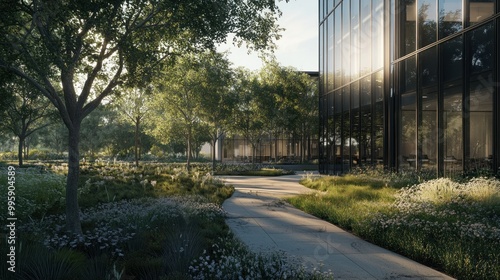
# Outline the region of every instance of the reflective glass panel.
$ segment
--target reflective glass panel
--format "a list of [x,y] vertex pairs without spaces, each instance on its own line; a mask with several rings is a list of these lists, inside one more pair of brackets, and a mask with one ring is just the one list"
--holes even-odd
[[375,100],[374,125],[375,138],[376,158],[377,164],[383,164],[383,153],[384,145],[383,147],[384,127],[384,117],[383,110],[384,106],[383,102],[384,98],[383,79],[383,71],[379,71],[373,75]]
[[406,0],[401,3],[403,11],[399,14],[400,18],[401,26],[401,56],[408,54],[416,50],[416,17],[417,19],[416,0]]
[[469,0],[469,25],[473,25],[484,20],[494,14],[495,4],[494,5],[494,0]]
[[342,90],[337,90],[334,97],[335,99],[335,117],[334,115],[335,123],[335,128],[333,132],[334,153],[335,159],[333,162],[337,165],[342,165],[342,150],[343,146],[342,143],[343,123],[342,114],[343,116]]
[[416,91],[401,94],[401,105],[400,128],[401,133],[400,140],[400,148],[399,167],[402,169],[412,169],[416,168],[416,153],[416,138],[417,127],[416,118]]
[[360,84],[360,97],[361,121],[359,151],[360,149],[360,159],[362,163],[367,164],[372,164],[372,104],[371,97],[372,99],[371,86],[371,76],[361,79]]
[[359,0],[351,0],[351,75],[352,79],[359,77],[359,69],[360,57],[361,53],[359,36],[360,32],[359,19]]
[[372,47],[372,70],[377,70],[383,67],[384,47],[383,43],[384,37],[384,16],[383,12],[384,4],[383,0],[373,0],[373,6],[372,27],[373,31],[372,40],[373,38]]
[[372,47],[371,45],[372,41],[371,18],[372,17],[371,12],[371,1],[366,1],[364,0],[360,2],[361,4],[361,20],[360,27],[361,25],[360,41],[361,59],[360,64],[360,69],[361,75],[366,74],[371,72],[371,51]]
[[334,29],[335,43],[335,54],[334,58],[335,78],[335,88],[341,87],[343,83],[342,76],[343,78],[342,61],[342,9],[338,7],[335,11],[335,25]]
[[350,83],[351,72],[350,67],[351,69],[351,55],[350,34],[351,30],[350,23],[350,0],[344,0],[342,4],[343,24],[342,50],[343,64],[344,80],[344,84]]
[[443,127],[444,131],[443,135],[444,163],[444,176],[450,176],[458,174],[462,171],[463,153],[462,105],[463,92],[462,91],[462,81],[460,80],[454,83],[448,83],[443,86]]
[[438,62],[437,58],[436,47],[432,48],[424,51],[419,54],[419,70],[420,74],[419,77],[419,81],[422,87],[426,87],[437,83],[437,76]]
[[439,37],[443,38],[459,31],[462,29],[462,0],[439,0]]
[[446,82],[462,78],[463,66],[463,40],[461,36],[451,40],[447,41],[440,46],[440,55],[442,63],[442,80]]
[[359,91],[359,82],[356,81],[351,84],[351,118],[352,122],[351,141],[350,145],[351,155],[351,165],[358,165],[360,160],[359,148],[361,123],[360,120],[360,103],[359,96],[360,98]]
[[494,64],[494,47],[495,47],[493,38],[495,37],[494,30],[494,25],[490,23],[484,26],[480,27],[469,33],[469,39],[471,46],[471,59],[472,57],[471,66],[471,72],[472,74],[484,72],[492,69]]
[[328,38],[327,42],[328,48],[327,56],[328,56],[327,62],[327,66],[328,76],[327,75],[328,82],[328,86],[327,91],[329,92],[334,89],[334,42],[333,15],[328,16],[327,24]]
[[466,148],[466,168],[470,170],[491,168],[493,149],[493,94],[498,81],[494,77],[492,69],[493,63],[495,40],[494,33],[495,29],[493,24],[487,24],[468,34],[471,45],[471,61],[469,61],[472,73],[469,79],[469,95],[464,108],[469,111],[469,119],[465,121],[468,125],[469,138]]
[[419,43],[419,47],[423,47],[427,45],[436,41],[437,37],[437,9],[436,0],[422,0],[418,2],[418,26],[419,34],[418,39]]
[[342,89],[343,99],[343,116],[342,139],[342,150],[343,148],[342,155],[343,153],[342,163],[344,166],[344,172],[350,164],[351,160],[351,153],[350,145],[351,147],[350,126],[351,122],[350,115],[350,88],[351,87],[347,86]]

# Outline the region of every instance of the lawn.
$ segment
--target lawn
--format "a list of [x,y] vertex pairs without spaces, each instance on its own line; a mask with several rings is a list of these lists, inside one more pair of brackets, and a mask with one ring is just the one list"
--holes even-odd
[[318,217],[333,223],[369,241],[394,251],[460,279],[500,279],[500,214],[500,181],[495,179],[477,178],[458,182],[443,178],[426,181],[409,187],[395,188],[387,177],[376,177],[359,174],[357,175],[314,177],[304,178],[301,183],[310,188],[318,190],[316,193],[290,198],[289,202],[295,206]]
[[[225,223],[225,214],[221,206],[224,200],[232,195],[234,188],[211,176],[209,165],[194,165],[191,173],[186,172],[184,166],[177,164],[146,164],[137,168],[128,163],[113,164],[107,163],[82,165],[79,190],[83,236],[75,236],[65,231],[65,167],[60,165],[42,166],[26,168],[16,168],[15,181],[16,217],[16,273],[8,272],[4,265],[0,273],[0,279],[104,279],[117,280],[140,279],[238,279],[240,275],[244,279],[325,279],[329,276],[311,272],[309,268],[295,265],[292,259],[280,253],[266,255],[254,254],[234,237]],[[6,190],[8,179],[7,166],[0,167],[0,188]],[[6,241],[0,244],[0,261],[5,264],[9,257]],[[0,219],[6,222],[7,203],[3,203]],[[0,201],[7,201],[7,192],[1,192]],[[7,228],[3,227],[0,233],[7,238]]]

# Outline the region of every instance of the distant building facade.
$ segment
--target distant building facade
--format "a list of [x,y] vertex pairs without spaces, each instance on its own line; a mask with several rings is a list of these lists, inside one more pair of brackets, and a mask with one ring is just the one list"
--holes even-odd
[[367,166],[382,166],[395,170],[427,170],[441,176],[477,169],[499,170],[500,162],[500,100],[498,96],[500,83],[500,0],[319,0],[320,139],[319,149],[321,173],[342,173],[356,167]]

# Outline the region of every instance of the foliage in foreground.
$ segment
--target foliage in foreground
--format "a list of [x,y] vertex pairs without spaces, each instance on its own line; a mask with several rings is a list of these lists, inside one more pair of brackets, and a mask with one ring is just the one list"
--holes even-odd
[[379,179],[370,180],[365,176],[350,175],[343,177],[306,178],[302,183],[325,192],[291,198],[290,202],[312,214],[336,224],[370,241],[400,253],[420,262],[430,265],[461,279],[500,279],[500,209],[500,181],[494,179],[476,178],[461,183],[446,179],[431,180],[399,190],[382,186]]

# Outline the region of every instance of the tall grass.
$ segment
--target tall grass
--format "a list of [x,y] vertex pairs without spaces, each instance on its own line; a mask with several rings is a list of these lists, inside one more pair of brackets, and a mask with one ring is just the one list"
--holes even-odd
[[500,214],[500,180],[477,178],[462,182],[456,182],[449,179],[438,179],[426,181],[412,186],[399,189],[386,187],[390,181],[381,185],[381,179],[369,178],[365,175],[349,175],[341,177],[327,177],[302,180],[304,185],[322,191],[315,194],[304,195],[289,199],[292,204],[312,214],[336,224],[366,239],[461,279],[500,279]]

